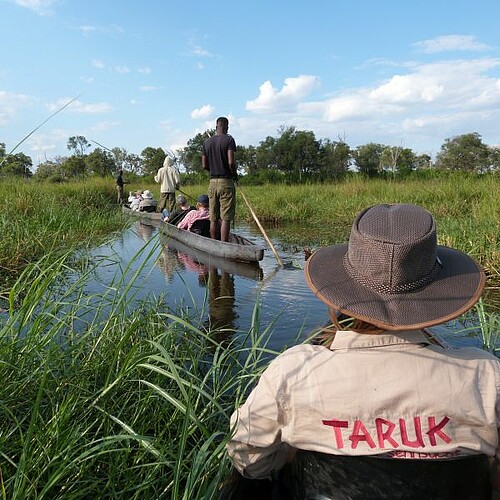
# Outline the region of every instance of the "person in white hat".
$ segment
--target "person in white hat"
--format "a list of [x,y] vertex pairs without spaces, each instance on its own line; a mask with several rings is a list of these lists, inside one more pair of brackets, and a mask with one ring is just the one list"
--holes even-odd
[[153,193],[149,190],[144,190],[142,194],[142,199],[139,205],[139,211],[150,212],[155,212],[157,207],[157,202],[154,198]]
[[319,249],[306,262],[305,277],[314,294],[328,306],[332,324],[323,331],[323,343],[293,346],[272,361],[243,405],[231,417],[231,437],[227,449],[235,467],[244,478],[256,479],[269,478],[280,472],[291,498],[388,498],[433,499],[490,498],[491,489],[498,486],[497,474],[490,475],[490,465],[495,466],[499,457],[500,397],[500,361],[492,354],[475,347],[451,348],[441,345],[426,328],[450,321],[469,310],[478,300],[485,285],[485,274],[477,262],[462,252],[437,244],[435,221],[429,212],[415,204],[374,205],[356,216],[348,243]]

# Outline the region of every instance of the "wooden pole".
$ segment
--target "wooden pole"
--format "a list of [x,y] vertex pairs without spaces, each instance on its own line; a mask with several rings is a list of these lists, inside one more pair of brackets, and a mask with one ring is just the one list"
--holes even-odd
[[238,183],[237,186],[243,199],[255,221],[274,254],[277,260],[278,264],[282,267],[284,267],[283,261],[280,257],[271,241],[267,235],[250,204]]
[[182,189],[177,188],[177,192],[178,191],[183,195],[186,197],[190,198],[191,200],[196,201],[196,199],[192,196],[188,194],[181,190]]

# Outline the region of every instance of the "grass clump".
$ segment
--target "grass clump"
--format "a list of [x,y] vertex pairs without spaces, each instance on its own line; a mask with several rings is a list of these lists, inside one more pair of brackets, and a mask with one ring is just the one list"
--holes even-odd
[[0,433],[1,483],[5,498],[40,499],[134,498],[203,499],[216,498],[220,487],[230,468],[225,452],[230,414],[260,373],[263,357],[270,355],[265,346],[266,332],[260,333],[257,307],[254,324],[247,334],[235,334],[222,345],[215,340],[215,332],[196,327],[193,319],[167,311],[160,298],[153,298],[134,306],[133,282],[125,293],[117,281],[101,294],[93,296],[86,293],[85,284],[93,272],[91,266],[76,279],[67,254],[55,260],[47,258],[27,267],[11,291],[10,312],[1,314],[0,333]]

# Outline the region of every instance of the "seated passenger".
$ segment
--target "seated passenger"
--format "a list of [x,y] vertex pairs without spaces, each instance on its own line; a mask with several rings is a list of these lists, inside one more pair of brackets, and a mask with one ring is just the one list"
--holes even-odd
[[130,203],[130,209],[136,211],[140,210],[139,209],[140,203],[142,200],[142,191],[136,191],[133,199]]
[[197,200],[196,210],[193,210],[187,213],[185,216],[177,225],[178,228],[190,230],[194,222],[200,220],[209,220],[209,201],[207,195],[200,195]]
[[152,193],[148,190],[144,190],[142,194],[142,199],[139,205],[139,211],[148,212],[156,212],[157,205],[157,201],[154,198]]
[[477,302],[485,285],[485,275],[478,263],[466,254],[437,244],[435,221],[429,212],[414,204],[376,205],[364,210],[355,219],[348,243],[319,249],[306,262],[305,277],[314,294],[328,306],[332,325],[324,329],[321,343],[297,345],[286,350],[270,363],[246,401],[231,417],[232,436],[226,448],[242,482],[254,485],[280,471],[291,498],[360,498],[451,499],[490,498],[491,486],[496,490],[500,484],[498,472],[489,480],[489,461],[496,466],[500,453],[499,441],[500,411],[500,361],[492,354],[474,347],[449,348],[436,340],[426,328],[447,322],[463,314]]
[[176,225],[181,221],[188,212],[192,210],[196,210],[196,208],[188,203],[184,195],[178,195],[176,201],[177,207],[169,216],[164,218],[164,222],[167,222],[171,224]]

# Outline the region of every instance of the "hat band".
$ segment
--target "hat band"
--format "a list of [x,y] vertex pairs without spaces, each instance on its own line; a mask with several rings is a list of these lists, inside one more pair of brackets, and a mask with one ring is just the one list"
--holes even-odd
[[443,267],[441,262],[437,256],[435,262],[435,263],[429,274],[426,275],[414,281],[392,286],[386,285],[382,283],[371,280],[354,269],[349,261],[346,253],[343,259],[343,265],[348,274],[360,284],[365,287],[382,294],[394,294],[411,292],[424,286],[434,281],[435,277]]

